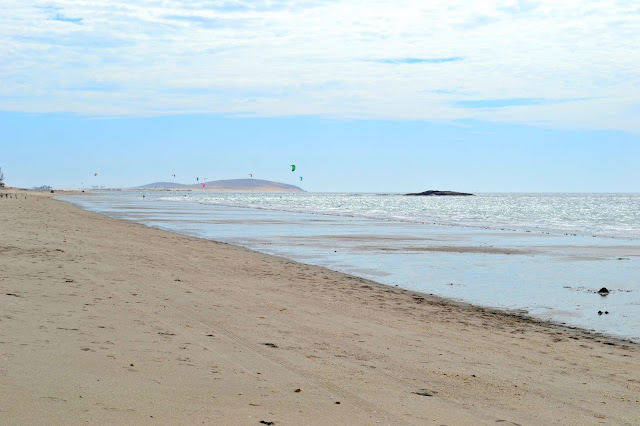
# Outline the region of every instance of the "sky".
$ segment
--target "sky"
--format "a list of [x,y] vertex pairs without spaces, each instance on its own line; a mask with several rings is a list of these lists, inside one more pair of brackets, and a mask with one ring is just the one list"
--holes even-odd
[[[0,5],[0,164],[8,185],[70,187],[90,186],[127,187],[159,181],[194,183],[197,176],[211,180],[249,177],[296,184],[309,191],[398,192],[437,189],[486,192],[640,192],[640,4],[632,0],[475,0],[324,1],[320,0],[221,1],[135,0],[122,1],[4,0]],[[289,164],[298,165],[292,175]]]

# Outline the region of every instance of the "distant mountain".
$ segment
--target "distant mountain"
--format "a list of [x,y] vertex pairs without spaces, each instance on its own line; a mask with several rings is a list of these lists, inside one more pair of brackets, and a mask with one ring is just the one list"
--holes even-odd
[[221,180],[204,182],[205,186],[203,188],[202,183],[192,184],[184,184],[169,182],[156,182],[137,187],[132,189],[163,190],[177,190],[200,191],[223,192],[304,192],[304,190],[297,186],[271,181],[256,179],[231,179],[229,180]]
[[188,186],[188,185],[170,182],[154,182],[156,183],[152,183],[145,185],[139,186],[132,189],[166,189],[183,188]]

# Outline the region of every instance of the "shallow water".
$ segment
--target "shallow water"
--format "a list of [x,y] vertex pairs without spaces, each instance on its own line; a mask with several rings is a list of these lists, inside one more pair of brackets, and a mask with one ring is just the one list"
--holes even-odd
[[[526,310],[532,316],[619,336],[640,339],[640,240],[613,235],[592,237],[593,226],[573,228],[577,235],[570,235],[569,229],[515,225],[504,227],[523,231],[497,231],[495,222],[461,226],[428,224],[414,219],[373,218],[369,215],[320,212],[288,211],[272,206],[278,196],[263,194],[267,202],[258,203],[261,194],[250,194],[254,204],[271,203],[271,208],[230,206],[229,200],[240,200],[244,194],[228,195],[226,205],[199,200],[197,195],[147,194],[143,201],[141,193],[114,193],[60,197],[92,211],[180,233],[222,241],[367,278],[386,284],[487,306],[511,310]],[[301,204],[308,203],[308,194],[285,194],[288,200],[300,195]],[[604,298],[595,292],[603,286],[612,292]],[[600,229],[620,228],[619,219],[614,226],[606,223],[599,225]],[[345,204],[352,203],[346,194],[338,194]],[[324,200],[324,204],[335,203],[335,194],[327,194],[334,201]],[[610,313],[598,316],[598,311]]]
[[307,213],[419,223],[438,224],[477,228],[541,231],[600,236],[640,240],[640,194],[569,194],[522,193],[480,194],[470,197],[408,197],[400,194],[292,193],[212,193],[190,192],[160,195],[161,200],[180,202]]

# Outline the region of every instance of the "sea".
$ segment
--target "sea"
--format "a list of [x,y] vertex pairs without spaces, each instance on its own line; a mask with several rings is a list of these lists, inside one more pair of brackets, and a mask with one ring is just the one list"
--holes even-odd
[[[385,284],[483,306],[522,313],[540,319],[640,342],[640,194],[616,193],[571,194],[545,193],[486,193],[473,196],[409,196],[393,193],[223,193],[157,191],[141,192],[108,191],[58,197],[90,211],[182,234],[224,242],[373,280]],[[598,292],[602,288],[609,290],[605,296]]]

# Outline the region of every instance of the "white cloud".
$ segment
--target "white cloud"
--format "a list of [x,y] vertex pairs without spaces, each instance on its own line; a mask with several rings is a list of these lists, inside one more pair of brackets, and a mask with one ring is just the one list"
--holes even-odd
[[[511,0],[475,1],[451,0],[341,1],[132,1],[5,0],[0,8],[0,110],[43,112],[66,111],[92,115],[145,115],[198,112],[270,116],[307,114],[337,117],[436,120],[471,118],[569,128],[612,129],[640,132],[636,113],[640,104],[640,5],[624,0],[521,1]],[[574,100],[488,109],[459,107],[458,101],[508,99]],[[429,60],[424,62],[402,63],[408,58]],[[450,57],[464,60],[437,62]]]

